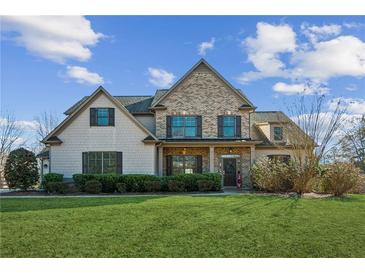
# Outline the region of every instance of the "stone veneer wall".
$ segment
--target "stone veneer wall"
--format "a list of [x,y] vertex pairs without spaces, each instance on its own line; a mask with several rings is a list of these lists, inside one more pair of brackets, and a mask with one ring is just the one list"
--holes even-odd
[[249,111],[237,109],[244,103],[240,97],[236,94],[206,66],[202,64],[195,69],[188,77],[177,86],[175,90],[171,93],[161,102],[168,109],[164,110],[156,110],[155,114],[156,124],[156,134],[158,138],[166,138],[166,115],[202,115],[202,138],[217,138],[217,117],[220,115],[241,115],[241,134],[242,138],[249,138]]
[[209,148],[205,147],[206,148],[199,148],[187,147],[185,151],[183,147],[164,147],[163,150],[164,159],[163,164],[163,173],[165,176],[166,172],[166,165],[165,156],[172,155],[188,155],[186,156],[202,155],[202,171],[205,172],[209,172]]
[[250,175],[251,159],[250,148],[235,147],[229,148],[224,148],[216,147],[215,150],[214,161],[215,159],[215,171],[223,174],[223,165],[221,156],[224,155],[238,155],[241,157],[237,158],[237,171],[239,167],[239,169],[243,178],[243,186],[246,187],[250,187]]

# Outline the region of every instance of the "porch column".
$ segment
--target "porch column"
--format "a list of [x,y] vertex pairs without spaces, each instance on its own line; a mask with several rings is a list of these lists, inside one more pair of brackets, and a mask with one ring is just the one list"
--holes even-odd
[[209,170],[210,172],[214,172],[214,146],[210,146],[209,149]]
[[250,148],[251,154],[250,153],[251,159],[251,167],[253,165],[256,157],[255,148],[255,146],[251,146]]
[[158,174],[159,176],[163,176],[163,147],[159,146],[161,147],[158,147]]

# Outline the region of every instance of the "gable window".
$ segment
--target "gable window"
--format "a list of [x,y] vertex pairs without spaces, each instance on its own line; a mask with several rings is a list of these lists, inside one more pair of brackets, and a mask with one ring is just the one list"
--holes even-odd
[[201,137],[201,116],[167,116],[167,137],[178,138]]
[[289,164],[290,158],[291,158],[290,155],[268,155],[267,157],[271,160],[277,162],[275,161],[282,162],[288,164]]
[[202,171],[202,156],[198,155],[194,156],[188,155],[174,155],[172,156],[167,156],[167,175],[189,174],[197,173],[201,173]]
[[281,127],[274,127],[274,139],[275,141],[279,141],[283,140],[283,128]]
[[122,173],[122,152],[83,152],[82,159],[83,173],[95,174],[110,173]]
[[114,126],[115,122],[115,112],[114,108],[90,108],[90,126]]
[[237,137],[241,137],[241,116],[218,116],[218,137],[232,138]]

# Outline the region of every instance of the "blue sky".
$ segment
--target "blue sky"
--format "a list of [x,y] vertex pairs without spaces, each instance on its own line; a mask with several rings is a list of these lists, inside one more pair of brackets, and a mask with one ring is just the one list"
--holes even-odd
[[18,120],[31,121],[42,111],[52,111],[60,115],[77,100],[91,93],[101,84],[113,95],[152,95],[157,88],[169,87],[176,81],[195,63],[203,57],[236,87],[242,89],[260,110],[286,110],[288,104],[302,94],[309,96],[316,92],[326,93],[329,99],[344,98],[350,114],[358,115],[365,113],[365,21],[363,17],[349,16],[88,16],[84,17],[2,17],[1,62],[1,110],[13,112]]

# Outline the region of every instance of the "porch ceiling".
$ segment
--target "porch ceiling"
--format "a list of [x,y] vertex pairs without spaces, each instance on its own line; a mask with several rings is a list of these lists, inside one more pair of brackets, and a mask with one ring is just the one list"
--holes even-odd
[[263,142],[261,141],[256,141],[234,140],[182,140],[170,140],[168,141],[163,141],[161,142],[161,146],[166,147],[182,147],[180,146],[189,147],[212,147],[210,146],[219,147],[225,147],[229,146],[234,147],[249,147],[260,144]]

